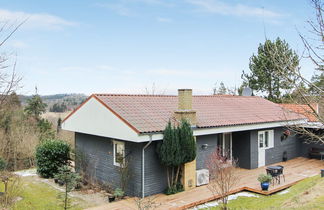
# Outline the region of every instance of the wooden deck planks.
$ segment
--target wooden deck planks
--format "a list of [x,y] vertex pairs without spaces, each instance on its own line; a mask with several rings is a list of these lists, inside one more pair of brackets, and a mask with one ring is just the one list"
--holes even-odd
[[[262,173],[266,173],[265,167],[250,170],[244,169],[237,169],[240,177],[240,180],[236,187],[229,193],[231,194],[236,193],[244,190],[265,195],[270,195],[274,193],[285,189],[308,177],[320,174],[320,169],[324,169],[324,161],[300,157],[284,162],[271,165],[284,165],[284,173],[286,181],[279,184],[271,185],[268,191],[262,191],[259,183],[256,178]],[[191,190],[168,196],[162,194],[156,195],[154,201],[161,204],[156,209],[184,209],[192,207],[220,198],[220,197],[211,193],[205,185]],[[93,208],[91,209],[96,210],[111,209],[115,210],[122,209],[137,209],[134,199],[129,199],[120,201]]]

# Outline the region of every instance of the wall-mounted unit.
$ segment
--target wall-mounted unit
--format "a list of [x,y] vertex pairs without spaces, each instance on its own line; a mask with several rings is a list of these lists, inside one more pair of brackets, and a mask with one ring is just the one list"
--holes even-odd
[[196,172],[196,176],[197,182],[196,180],[197,186],[205,185],[209,183],[209,170],[207,169],[200,169],[202,170],[197,170]]

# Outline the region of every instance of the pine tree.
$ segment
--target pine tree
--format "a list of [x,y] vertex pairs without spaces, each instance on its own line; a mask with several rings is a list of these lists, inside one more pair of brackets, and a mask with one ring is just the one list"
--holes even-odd
[[274,41],[266,40],[264,44],[259,44],[257,55],[251,55],[249,66],[251,73],[246,73],[243,71],[242,77],[244,81],[244,85],[247,86],[260,93],[264,93],[266,98],[274,102],[281,102],[283,95],[288,94],[292,91],[297,77],[294,73],[298,69],[299,65],[299,61],[298,56],[295,51],[291,49],[286,41],[278,38]]
[[168,187],[167,194],[172,194],[177,192],[183,188],[178,186],[180,182],[179,178],[181,177],[181,168],[185,163],[193,161],[196,157],[196,142],[193,136],[193,133],[189,122],[185,120],[182,120],[180,126],[175,127],[171,125],[171,122],[168,122],[163,134],[164,134],[163,141],[159,142],[157,147],[157,151],[161,164],[167,166],[167,171]]
[[33,117],[37,120],[41,119],[40,118],[40,115],[44,113],[46,110],[47,104],[42,101],[41,97],[37,94],[35,95],[33,95],[32,98],[28,99],[27,102],[27,106],[25,108],[25,112],[29,115]]
[[182,158],[182,162],[180,163],[184,164],[193,161],[196,157],[196,143],[190,123],[186,120],[182,120],[181,123],[179,131],[179,136],[180,136],[179,140],[181,147]]

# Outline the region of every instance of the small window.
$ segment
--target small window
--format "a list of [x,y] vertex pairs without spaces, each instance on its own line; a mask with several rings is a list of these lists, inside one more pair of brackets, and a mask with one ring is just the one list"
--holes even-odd
[[120,165],[124,164],[125,156],[125,146],[124,142],[118,141],[113,141],[113,145],[114,165],[117,166],[122,166]]
[[265,142],[264,140],[265,144],[264,142],[266,148],[270,147],[269,146],[269,131],[265,131]]
[[264,147],[263,138],[264,137],[263,133],[259,133],[259,148],[263,148]]
[[274,135],[273,130],[267,130],[265,131],[260,131],[258,132],[259,140],[259,148],[264,148],[266,149],[275,147],[274,146]]

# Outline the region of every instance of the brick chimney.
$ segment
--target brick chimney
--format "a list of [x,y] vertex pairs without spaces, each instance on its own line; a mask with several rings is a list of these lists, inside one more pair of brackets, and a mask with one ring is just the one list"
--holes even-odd
[[175,118],[180,121],[181,119],[185,119],[189,121],[192,126],[196,126],[197,121],[196,116],[196,110],[195,112],[192,108],[192,89],[178,89],[178,109],[174,112],[175,114]]
[[[192,89],[179,89],[178,92],[178,109],[174,112],[175,116],[175,117],[179,122],[181,119],[185,119],[190,122],[191,126],[196,126],[197,121],[196,118],[196,113],[197,112],[192,109]],[[185,191],[193,188],[196,187],[196,159],[191,162],[185,163],[182,170],[183,171],[182,178],[182,183]]]

